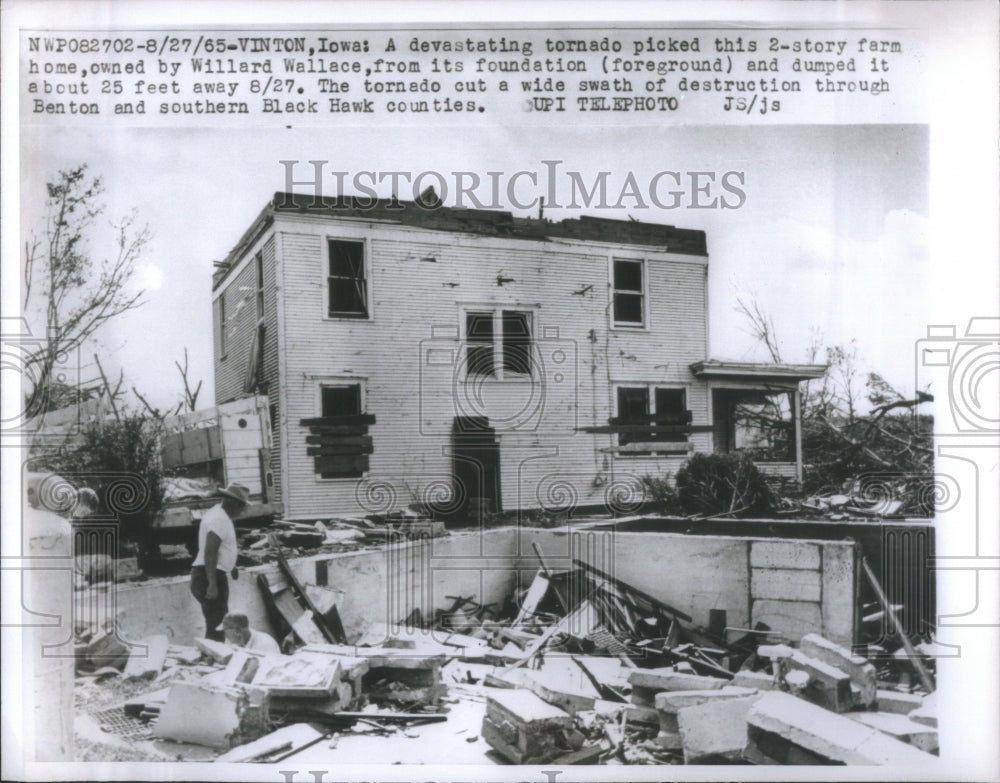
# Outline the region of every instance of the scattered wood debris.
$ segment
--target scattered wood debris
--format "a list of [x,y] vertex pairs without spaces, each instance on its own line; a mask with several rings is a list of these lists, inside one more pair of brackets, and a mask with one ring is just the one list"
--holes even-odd
[[336,592],[298,582],[277,545],[280,578],[261,580],[259,587],[285,637],[282,655],[265,655],[198,638],[194,647],[170,646],[165,636],[125,642],[114,629],[82,629],[77,639],[78,675],[94,684],[103,671],[116,683],[147,683],[148,692],[127,692],[120,707],[124,719],[149,726],[156,737],[215,748],[224,762],[263,762],[284,759],[324,741],[331,748],[352,734],[404,738],[420,737],[421,725],[449,721],[454,704],[479,703],[481,723],[458,726],[454,741],[491,750],[495,761],[519,764],[646,764],[773,763],[873,764],[912,763],[938,751],[931,646],[896,638],[902,655],[870,644],[871,660],[812,632],[794,644],[769,644],[770,628],[728,628],[724,611],[713,611],[708,628],[699,627],[687,613],[580,559],[567,571],[552,571],[538,553],[540,567],[531,584],[506,607],[480,604],[472,595],[446,596],[447,603],[424,618],[418,610],[397,625],[373,624],[349,645],[336,612]]

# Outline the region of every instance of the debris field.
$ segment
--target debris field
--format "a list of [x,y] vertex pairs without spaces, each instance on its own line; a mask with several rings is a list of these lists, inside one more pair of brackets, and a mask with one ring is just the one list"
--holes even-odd
[[[192,648],[170,644],[166,635],[125,641],[115,628],[79,627],[77,639],[77,704],[93,740],[95,724],[121,750],[148,754],[149,759],[273,762],[286,759],[384,763],[414,760],[514,764],[925,764],[938,750],[932,649],[897,630],[866,646],[867,658],[811,632],[791,644],[762,623],[751,629],[727,627],[725,612],[713,610],[708,628],[698,627],[687,613],[580,559],[567,571],[549,570],[536,546],[540,567],[533,582],[506,607],[479,604],[473,596],[450,596],[451,606],[424,618],[417,611],[390,627],[376,622],[360,637],[347,640],[330,590],[298,582],[278,546],[279,579],[257,578],[284,653],[270,656],[200,638]],[[899,608],[884,603],[874,615],[892,618]]]

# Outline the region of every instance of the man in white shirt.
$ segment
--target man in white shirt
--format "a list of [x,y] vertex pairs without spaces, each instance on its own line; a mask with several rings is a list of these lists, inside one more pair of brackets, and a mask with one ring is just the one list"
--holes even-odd
[[226,615],[222,622],[226,643],[248,650],[265,654],[280,655],[280,649],[275,639],[268,634],[250,628],[248,617],[244,614],[234,612]]
[[201,606],[206,625],[206,638],[222,642],[225,634],[218,627],[228,611],[229,588],[227,574],[232,573],[233,579],[237,577],[237,547],[233,517],[239,514],[249,503],[249,490],[244,485],[233,484],[218,493],[223,502],[205,513],[199,526],[198,537],[198,553],[193,563],[190,586],[192,593]]

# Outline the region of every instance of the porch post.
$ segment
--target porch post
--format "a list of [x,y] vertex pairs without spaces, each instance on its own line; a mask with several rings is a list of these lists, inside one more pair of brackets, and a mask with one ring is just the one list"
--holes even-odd
[[799,388],[797,386],[792,395],[794,422],[795,452],[796,468],[796,479],[800,487],[803,481],[803,462],[801,420],[801,396]]

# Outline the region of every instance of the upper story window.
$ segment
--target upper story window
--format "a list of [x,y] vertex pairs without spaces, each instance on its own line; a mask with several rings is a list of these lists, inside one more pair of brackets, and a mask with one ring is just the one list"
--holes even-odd
[[331,239],[328,243],[329,264],[327,277],[328,297],[328,317],[368,318],[367,285],[367,277],[365,261],[364,242],[347,240]]
[[465,365],[467,376],[482,376],[499,378],[528,377],[532,376],[532,336],[530,312],[510,310],[480,310],[465,312],[465,338],[466,342]]
[[613,320],[616,325],[641,326],[645,325],[645,286],[644,263],[640,260],[613,259]]

